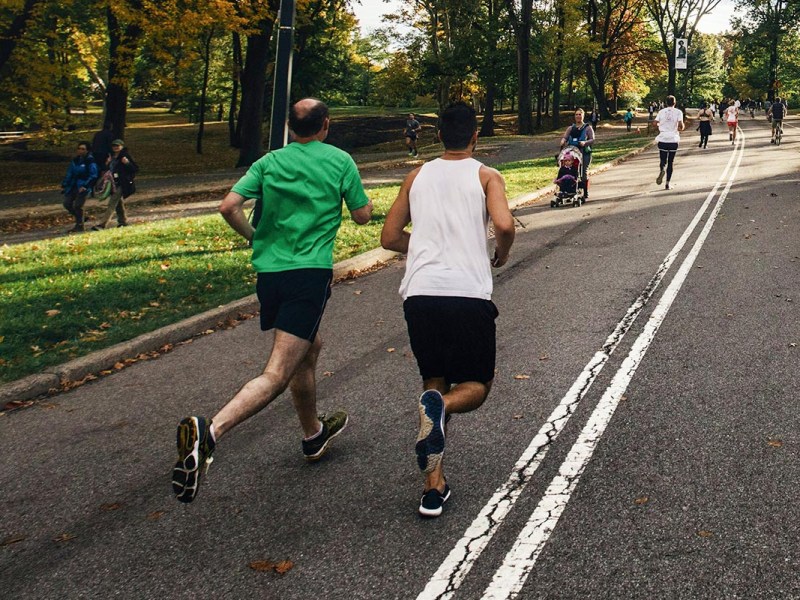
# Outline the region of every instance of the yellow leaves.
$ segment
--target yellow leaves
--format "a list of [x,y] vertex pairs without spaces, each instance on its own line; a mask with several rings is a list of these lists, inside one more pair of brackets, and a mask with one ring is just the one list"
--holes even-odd
[[288,560],[281,561],[277,563],[269,560],[259,560],[250,562],[248,566],[252,569],[259,572],[266,572],[273,571],[279,575],[283,575],[293,568],[294,564]]
[[387,352],[389,353],[393,353],[397,350],[393,347],[389,347],[391,348],[387,348]]
[[641,496],[634,499],[634,504],[641,506],[645,504],[649,501],[649,497],[647,496]]
[[714,536],[713,532],[706,530],[699,530],[697,533],[698,537],[709,538]]
[[61,311],[56,309],[51,309],[44,312],[48,317],[52,317],[57,315],[61,313]]
[[0,336],[0,343],[4,343],[3,342],[5,338],[5,336]]
[[514,379],[517,380],[529,380],[530,378],[530,376],[525,374],[516,374],[518,375],[514,375]]
[[779,439],[770,439],[769,441],[768,439],[768,444],[770,447],[777,448],[781,448],[783,445],[783,441]]

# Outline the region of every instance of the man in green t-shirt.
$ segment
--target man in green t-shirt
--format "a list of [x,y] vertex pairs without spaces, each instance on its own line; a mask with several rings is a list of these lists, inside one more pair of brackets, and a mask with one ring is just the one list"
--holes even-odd
[[[289,386],[304,435],[302,450],[307,461],[316,461],[324,454],[331,439],[345,428],[348,418],[344,411],[337,411],[329,416],[317,415],[315,371],[321,345],[318,329],[330,293],[333,271],[333,244],[341,222],[343,199],[355,223],[366,224],[371,220],[372,204],[365,194],[356,165],[348,154],[323,142],[328,134],[330,122],[327,106],[319,100],[309,98],[298,101],[290,110],[289,125],[296,139],[285,148],[269,153],[253,164],[222,202],[220,212],[231,227],[253,244],[252,263],[257,273],[257,293],[260,305],[261,330],[275,329],[274,344],[263,373],[250,381],[211,419],[198,416],[185,417],[179,424],[177,435],[178,457],[172,476],[173,489],[179,501],[190,502],[196,497],[202,468],[211,462],[211,456],[220,437],[265,407]],[[243,210],[243,205],[250,197],[262,201],[263,212],[256,228],[252,227]]]

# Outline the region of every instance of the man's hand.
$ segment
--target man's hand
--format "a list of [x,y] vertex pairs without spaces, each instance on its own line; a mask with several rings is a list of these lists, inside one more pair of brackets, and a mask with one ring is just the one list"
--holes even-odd
[[496,249],[494,255],[490,262],[492,267],[497,268],[502,267],[508,261],[509,255],[504,256],[506,257],[500,258],[497,254]]

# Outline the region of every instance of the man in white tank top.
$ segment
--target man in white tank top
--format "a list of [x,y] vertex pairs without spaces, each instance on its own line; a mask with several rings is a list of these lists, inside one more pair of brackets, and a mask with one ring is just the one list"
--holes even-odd
[[[419,508],[420,515],[438,517],[451,491],[444,477],[442,461],[445,444],[445,423],[451,414],[471,412],[482,405],[490,390],[495,368],[495,319],[498,313],[490,298],[493,290],[491,266],[499,267],[506,263],[516,233],[505,193],[505,181],[499,172],[483,165],[471,157],[477,142],[477,119],[474,110],[463,102],[448,107],[440,117],[439,136],[445,148],[443,156],[412,171],[406,178],[384,224],[380,242],[384,248],[407,254],[406,272],[400,287],[411,346],[417,361],[425,390],[418,402],[420,428],[415,449],[419,468],[425,475],[424,493]],[[494,225],[495,247],[491,261],[487,251],[488,221],[490,217]],[[412,232],[404,230],[413,221]]]

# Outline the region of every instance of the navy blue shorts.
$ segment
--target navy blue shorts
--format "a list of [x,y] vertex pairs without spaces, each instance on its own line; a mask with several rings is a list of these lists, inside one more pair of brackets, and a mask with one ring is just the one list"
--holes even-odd
[[469,382],[489,383],[494,377],[496,354],[496,329],[495,320],[499,313],[492,300],[459,297],[413,296],[406,299],[403,306],[412,350],[416,358],[422,379],[444,378],[447,385]]
[[274,328],[312,342],[317,334],[326,305],[331,294],[332,270],[309,268],[278,272],[258,273],[256,288],[258,298],[260,302],[260,328],[265,331]]

